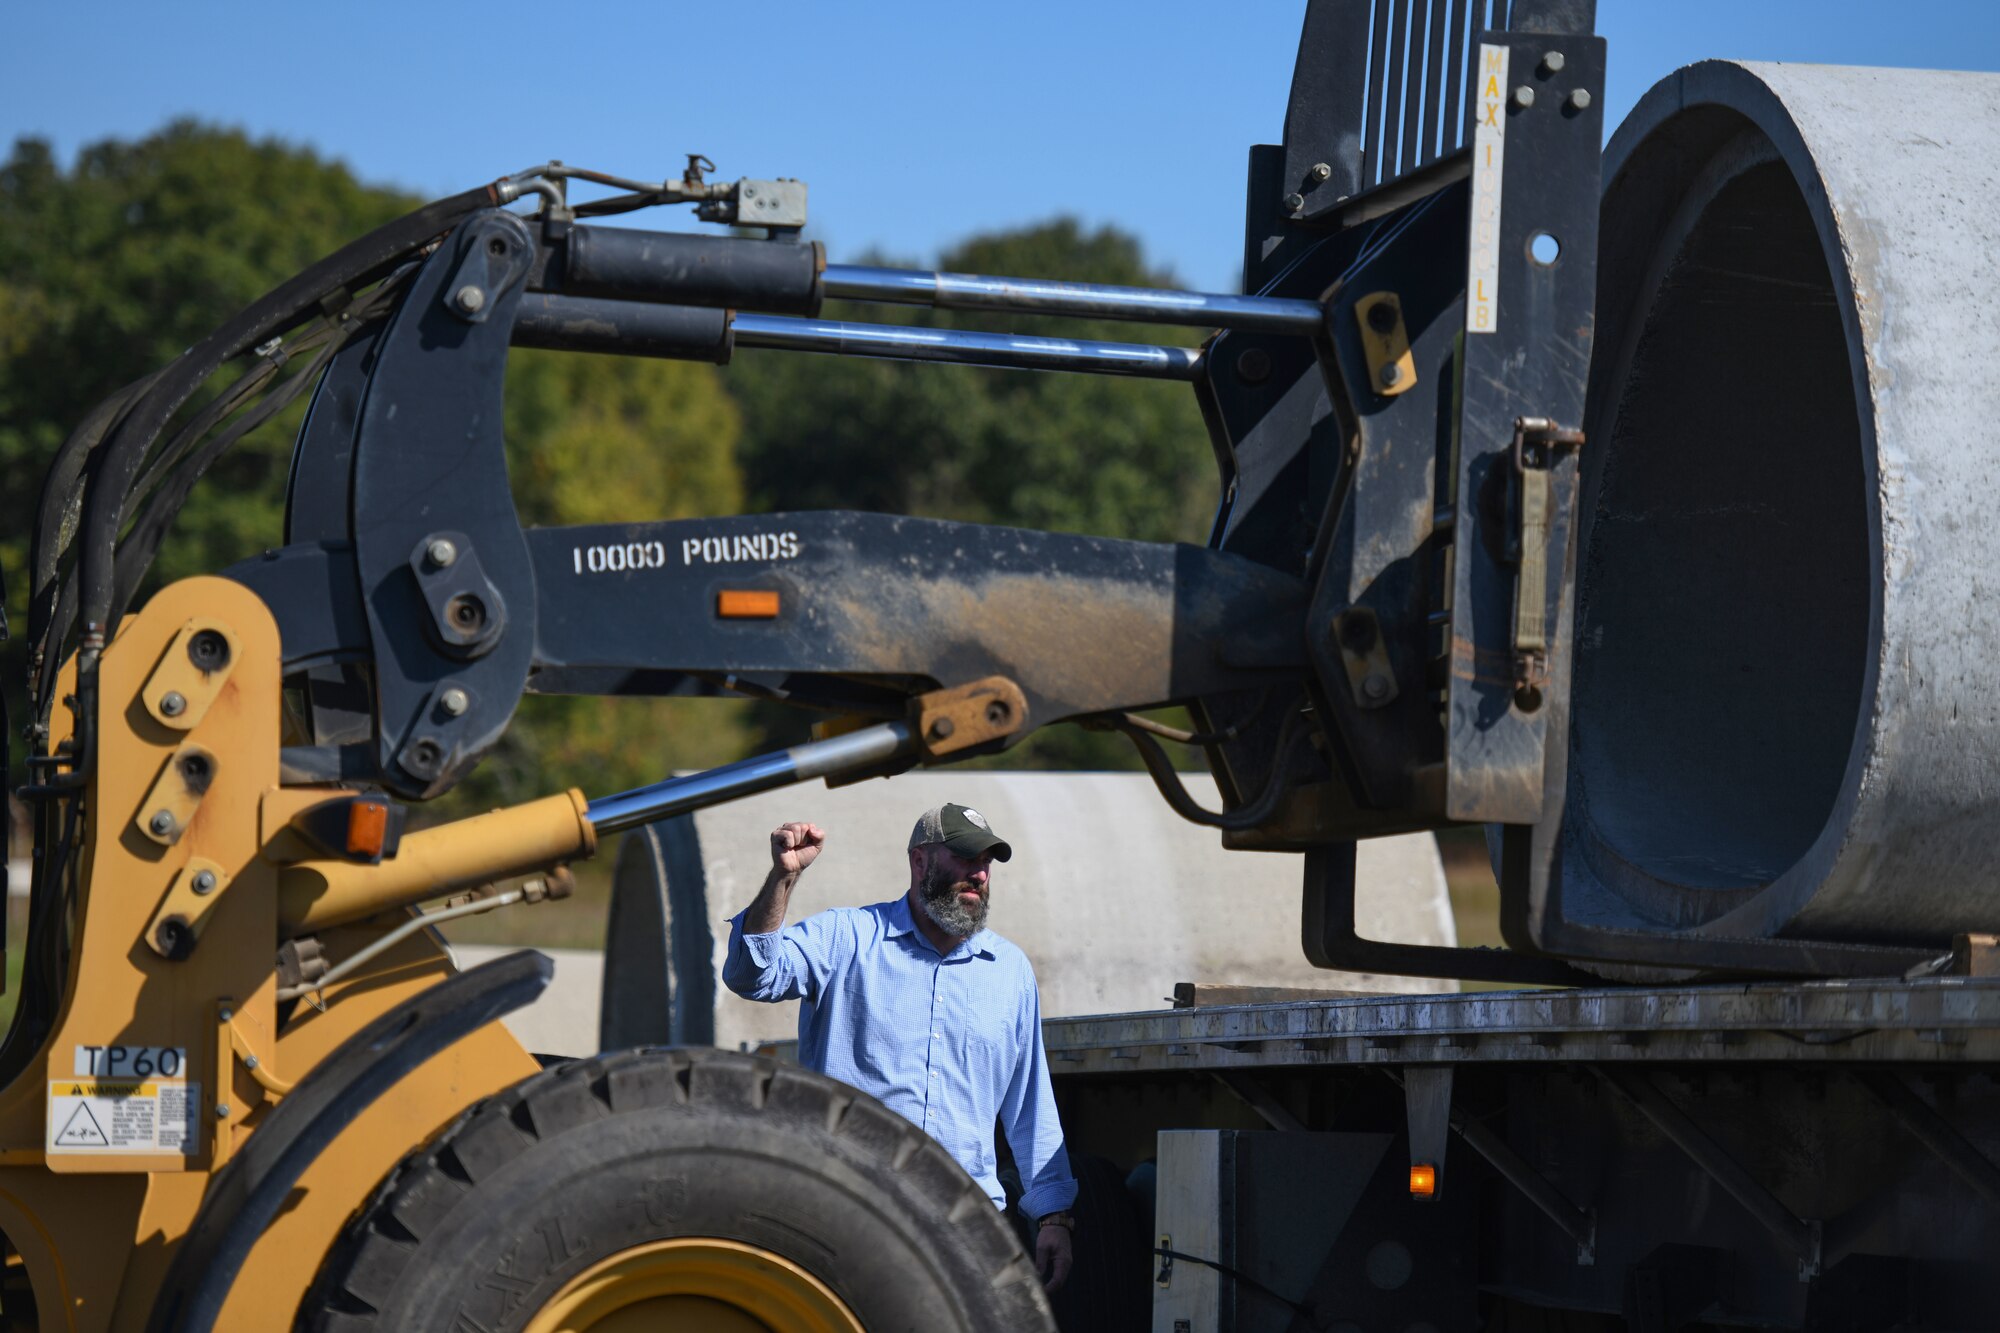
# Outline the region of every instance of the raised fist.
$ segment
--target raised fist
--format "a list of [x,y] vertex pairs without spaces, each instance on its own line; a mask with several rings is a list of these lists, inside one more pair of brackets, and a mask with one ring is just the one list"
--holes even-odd
[[797,875],[813,862],[824,847],[825,833],[818,825],[802,822],[788,822],[771,833],[771,848],[774,867],[783,873]]

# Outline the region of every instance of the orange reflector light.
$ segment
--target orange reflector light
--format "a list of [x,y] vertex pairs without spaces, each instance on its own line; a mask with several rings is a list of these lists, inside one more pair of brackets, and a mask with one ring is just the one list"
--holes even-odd
[[1415,1164],[1410,1167],[1409,1176],[1409,1192],[1414,1198],[1427,1199],[1435,1196],[1437,1185],[1437,1169],[1431,1164]]
[[380,857],[385,842],[388,818],[388,807],[385,803],[356,800],[349,805],[346,839],[346,850],[349,855],[370,858]]
[[780,609],[780,596],[776,590],[721,590],[717,596],[717,615],[722,618],[769,619],[777,617]]

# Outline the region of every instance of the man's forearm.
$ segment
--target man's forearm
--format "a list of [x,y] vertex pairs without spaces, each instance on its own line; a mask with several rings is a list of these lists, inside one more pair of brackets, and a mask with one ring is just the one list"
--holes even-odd
[[748,934],[768,934],[776,932],[783,927],[790,895],[798,879],[797,873],[788,873],[775,867],[769,873],[762,888],[745,912],[743,930]]

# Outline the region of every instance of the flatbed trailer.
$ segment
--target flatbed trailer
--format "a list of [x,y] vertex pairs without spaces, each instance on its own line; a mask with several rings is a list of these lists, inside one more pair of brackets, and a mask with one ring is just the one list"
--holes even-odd
[[[1209,1330],[1780,1327],[1970,1329],[2000,1327],[1992,1283],[2000,1232],[2000,977],[1940,976],[1909,980],[1833,980],[1346,997],[1051,1019],[1043,1030],[1066,1129],[1087,1193],[1111,1231],[1143,1218],[1149,1176],[1157,1210],[1147,1225],[1154,1290],[1107,1295],[1098,1318],[1173,1333]],[[1101,1236],[1085,1263],[1115,1259],[1130,1282],[1132,1237]],[[1103,1186],[1129,1180],[1130,1212]]]

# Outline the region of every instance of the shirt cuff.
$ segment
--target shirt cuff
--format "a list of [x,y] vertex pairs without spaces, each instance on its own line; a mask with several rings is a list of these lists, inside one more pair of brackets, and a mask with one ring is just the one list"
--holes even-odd
[[768,969],[780,951],[781,932],[754,934],[746,932],[740,936],[747,954],[760,971]]
[[1078,1191],[1077,1183],[1072,1179],[1045,1183],[1030,1189],[1020,1199],[1018,1206],[1023,1214],[1032,1219],[1045,1216],[1051,1213],[1069,1210],[1074,1204]]

